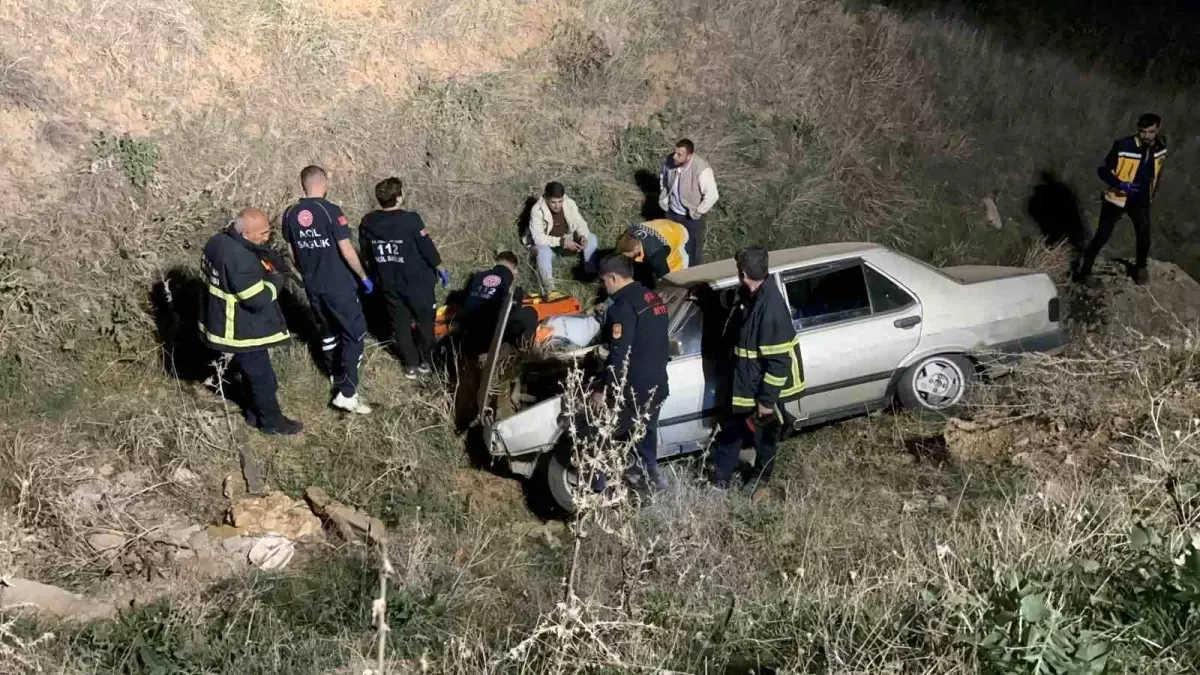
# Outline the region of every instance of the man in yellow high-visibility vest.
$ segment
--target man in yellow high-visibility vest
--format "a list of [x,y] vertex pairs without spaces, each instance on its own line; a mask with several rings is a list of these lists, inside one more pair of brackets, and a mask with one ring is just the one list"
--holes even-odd
[[1139,117],[1137,134],[1119,139],[1114,142],[1102,165],[1098,167],[1098,175],[1107,186],[1103,194],[1097,230],[1075,270],[1075,281],[1086,282],[1096,258],[1111,236],[1115,226],[1122,216],[1127,214],[1134,225],[1136,244],[1135,267],[1133,273],[1135,284],[1144,284],[1149,280],[1148,265],[1151,231],[1151,203],[1157,191],[1163,165],[1167,152],[1165,140],[1161,135],[1162,120],[1157,114],[1147,113]]

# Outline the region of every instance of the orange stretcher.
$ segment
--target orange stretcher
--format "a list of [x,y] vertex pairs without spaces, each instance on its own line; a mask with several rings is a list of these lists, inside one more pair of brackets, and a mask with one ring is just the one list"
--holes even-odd
[[[522,306],[529,306],[535,309],[539,322],[551,317],[575,314],[582,312],[582,306],[578,299],[557,292],[553,292],[545,297],[535,293],[527,294],[522,302]],[[439,340],[448,334],[453,317],[457,311],[457,305],[440,305],[436,311],[434,328],[435,338]],[[537,338],[541,338],[542,329],[539,325]]]

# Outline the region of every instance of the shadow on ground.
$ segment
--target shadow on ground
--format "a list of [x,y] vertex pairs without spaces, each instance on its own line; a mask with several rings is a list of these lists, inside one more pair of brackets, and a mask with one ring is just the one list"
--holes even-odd
[[1042,170],[1027,203],[1027,213],[1036,222],[1047,244],[1053,246],[1065,242],[1069,243],[1077,253],[1083,252],[1091,233],[1084,222],[1077,195],[1073,187],[1066,183],[1053,170]]
[[643,195],[643,202],[640,213],[644,221],[666,217],[659,204],[660,188],[659,177],[653,172],[646,169],[638,169],[634,175],[635,183]]
[[161,348],[162,368],[169,375],[185,382],[202,382],[217,372],[212,363],[220,356],[204,343],[199,330],[202,314],[202,303],[208,294],[205,284],[197,271],[181,266],[177,266],[168,270],[161,280],[150,289],[149,308],[156,327],[155,336]]

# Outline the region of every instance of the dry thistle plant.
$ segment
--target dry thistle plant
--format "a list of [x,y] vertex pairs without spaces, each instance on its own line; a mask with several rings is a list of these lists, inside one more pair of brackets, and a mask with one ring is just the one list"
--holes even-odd
[[[563,384],[563,416],[571,422],[567,431],[571,444],[571,462],[577,477],[570,485],[576,510],[569,526],[573,541],[563,583],[563,595],[554,612],[542,618],[531,634],[506,653],[503,660],[523,662],[523,670],[542,672],[588,672],[599,664],[622,668],[634,668],[648,648],[648,638],[663,629],[636,620],[625,601],[618,607],[609,607],[577,594],[576,580],[586,558],[580,556],[584,540],[598,533],[614,537],[622,551],[622,560],[642,560],[645,556],[635,554],[641,545],[634,530],[632,491],[624,480],[637,441],[647,432],[648,412],[635,409],[631,426],[623,430],[624,405],[620,397],[608,396],[616,405],[593,406],[585,373],[577,367],[570,370]],[[640,571],[641,565],[622,565],[622,589],[632,585],[627,577]],[[623,390],[625,375],[623,371],[607,394]]]
[[[30,481],[26,478],[13,478],[20,490],[15,512],[11,514],[0,512],[0,587],[7,585],[8,579],[18,574],[18,561],[23,542],[27,541],[31,536],[21,525],[27,500]],[[5,671],[4,665],[9,664],[20,666],[26,669],[32,669],[34,651],[40,644],[54,638],[54,633],[46,632],[31,640],[20,636],[16,630],[25,604],[5,609],[9,614],[0,618],[0,671]]]
[[386,671],[386,647],[390,630],[387,620],[387,581],[389,576],[393,576],[395,572],[388,555],[386,541],[379,543],[377,547],[380,556],[378,577],[379,585],[379,596],[372,601],[372,620],[377,631],[376,641],[377,651],[376,655],[377,661],[378,675],[384,675]]
[[[34,667],[34,651],[43,643],[54,639],[54,633],[46,632],[31,640],[23,638],[16,633],[16,625],[21,617],[19,612],[24,606],[18,606],[10,609],[16,610],[10,616],[0,619],[0,672],[7,671],[6,665],[14,665],[31,671]],[[12,672],[19,672],[15,667]],[[0,580],[0,586],[4,582]]]

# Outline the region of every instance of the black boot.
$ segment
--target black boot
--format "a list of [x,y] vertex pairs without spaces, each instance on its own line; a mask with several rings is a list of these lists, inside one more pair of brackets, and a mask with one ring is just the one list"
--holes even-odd
[[1090,277],[1094,261],[1090,260],[1085,256],[1078,260],[1072,268],[1071,279],[1074,283],[1081,284],[1086,284]]
[[268,427],[265,426],[261,428],[262,433],[269,435],[282,435],[289,436],[299,434],[303,429],[303,424],[297,421],[281,416],[279,422],[272,426]]

